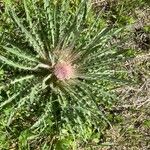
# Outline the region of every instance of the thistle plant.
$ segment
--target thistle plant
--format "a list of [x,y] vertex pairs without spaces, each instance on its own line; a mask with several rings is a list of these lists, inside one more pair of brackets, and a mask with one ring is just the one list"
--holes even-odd
[[[113,95],[109,95],[108,86],[111,83],[117,86],[120,80],[116,78],[125,71],[115,69],[115,64],[120,62],[123,58],[122,51],[118,51],[117,45],[110,46],[110,41],[112,37],[117,35],[123,29],[117,29],[101,25],[100,15],[95,15],[92,11],[90,1],[84,0],[79,1],[51,0],[36,1],[34,0],[24,0],[21,2],[7,1],[5,5],[5,11],[7,14],[7,23],[11,24],[10,29],[3,34],[3,41],[1,42],[0,55],[1,65],[7,78],[1,82],[1,95],[0,103],[1,117],[5,116],[3,127],[9,129],[10,136],[14,130],[19,130],[14,139],[19,139],[19,145],[28,149],[32,147],[47,149],[71,149],[70,145],[74,145],[75,149],[74,141],[78,146],[81,143],[75,142],[79,140],[87,142],[90,138],[95,130],[100,131],[103,122],[110,125],[110,124],[102,109],[100,104],[103,103],[104,97],[106,103],[111,103]],[[23,129],[17,129],[18,126]]]

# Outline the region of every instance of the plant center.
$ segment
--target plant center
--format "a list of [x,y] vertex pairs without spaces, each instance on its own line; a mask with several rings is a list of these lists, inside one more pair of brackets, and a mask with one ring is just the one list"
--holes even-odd
[[74,75],[74,68],[70,63],[66,62],[59,62],[55,65],[54,70],[54,75],[60,80],[67,80],[73,77]]

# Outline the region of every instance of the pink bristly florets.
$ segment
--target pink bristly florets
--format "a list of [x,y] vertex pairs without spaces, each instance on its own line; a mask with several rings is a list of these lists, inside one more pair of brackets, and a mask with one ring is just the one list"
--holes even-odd
[[70,63],[66,62],[59,62],[55,65],[54,70],[54,75],[60,80],[67,80],[73,78],[74,74],[74,68]]

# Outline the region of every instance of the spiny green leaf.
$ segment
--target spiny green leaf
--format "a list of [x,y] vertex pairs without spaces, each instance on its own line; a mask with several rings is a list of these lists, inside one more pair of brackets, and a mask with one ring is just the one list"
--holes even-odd
[[79,87],[85,94],[89,96],[89,97],[93,102],[99,111],[99,115],[112,127],[111,123],[109,121],[105,116],[101,110],[100,111],[100,107],[97,102],[94,95],[93,94],[90,89],[88,85],[82,82]]
[[9,99],[5,101],[0,104],[0,109],[1,109],[6,105],[13,101],[20,93],[19,91],[17,94],[12,95]]
[[35,39],[32,35],[23,25],[20,20],[15,13],[13,9],[8,7],[8,9],[13,20],[15,21],[22,31],[26,36],[27,39],[29,39],[29,41],[31,44],[32,46],[33,44],[34,49],[38,54],[44,58],[44,56],[43,52],[42,52],[40,47]]
[[9,83],[9,85],[5,84],[7,85],[3,85],[0,87],[0,91],[3,89],[5,89],[5,87],[16,84],[16,83],[20,83],[24,81],[28,81],[28,79],[31,79],[35,76],[31,75],[28,75],[23,77],[17,78],[16,78]]
[[31,79],[35,76],[31,75],[27,75],[27,76],[19,78],[19,79],[16,78],[15,80],[11,81],[10,85],[11,84],[14,84],[19,82],[19,83],[25,80]]
[[32,104],[36,98],[36,94],[43,89],[41,87],[40,89],[40,84],[41,83],[37,84],[31,89],[30,98],[30,103]]
[[41,124],[42,123],[43,123],[48,115],[50,118],[49,114],[50,116],[51,108],[51,101],[49,102],[47,102],[46,107],[44,110],[44,112],[38,119],[31,127],[31,129],[33,129],[38,128]]
[[7,122],[7,126],[9,126],[10,125],[15,114],[25,103],[28,98],[29,100],[29,96],[28,93],[25,97],[21,98],[20,99],[17,103],[17,107],[15,107],[11,113]]
[[55,31],[54,26],[52,15],[51,10],[52,9],[50,5],[50,1],[48,0],[44,0],[44,8],[46,12],[45,15],[46,13],[47,20],[48,24],[47,22],[48,26],[47,24],[48,28],[47,26],[48,30],[48,35],[49,37],[48,38],[50,39],[52,47],[54,47],[54,40],[55,42],[54,35],[55,32],[54,29]]
[[26,67],[17,63],[14,62],[8,59],[3,56],[0,55],[0,60],[11,66],[15,68],[17,68],[25,70],[32,70],[32,68],[30,67]]
[[98,33],[91,41],[84,49],[86,49],[88,51],[92,50],[90,49],[94,47],[92,46],[95,46],[96,43],[100,43],[98,42],[100,38],[101,38],[105,35],[106,37],[106,33],[108,33],[109,32],[111,28],[109,27],[107,27],[103,29],[102,28],[101,32]]
[[30,16],[30,10],[28,8],[27,4],[28,0],[23,0],[23,2],[25,10],[27,20],[29,23],[30,28],[32,28],[33,27],[32,20]]
[[29,56],[23,52],[21,50],[20,53],[17,49],[19,48],[15,47],[12,47],[12,48],[4,46],[2,46],[4,49],[13,54],[14,54],[19,57],[29,60],[34,62],[38,62],[36,59],[30,56]]

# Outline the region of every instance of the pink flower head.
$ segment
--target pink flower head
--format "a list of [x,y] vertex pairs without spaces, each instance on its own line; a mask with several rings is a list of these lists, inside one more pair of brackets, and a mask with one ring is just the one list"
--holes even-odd
[[74,77],[74,67],[68,62],[66,62],[62,61],[64,62],[59,62],[55,65],[54,70],[54,75],[60,80],[66,80],[70,79]]

